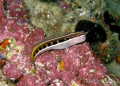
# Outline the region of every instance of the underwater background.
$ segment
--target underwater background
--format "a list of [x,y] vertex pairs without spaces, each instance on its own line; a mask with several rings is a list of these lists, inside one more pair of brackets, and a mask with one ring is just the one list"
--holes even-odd
[[[80,85],[86,86],[97,85],[102,86],[106,85],[119,86],[120,84],[120,24],[120,0],[0,0],[0,86],[4,85],[5,86],[27,86],[25,85],[34,86],[82,86]],[[45,46],[47,44],[46,40],[59,38],[56,41],[56,43],[60,43],[59,37],[63,37],[65,39],[64,35],[72,33],[76,33],[77,32],[84,32],[86,37],[85,42],[81,43],[62,49],[56,49],[44,52],[38,56],[34,62],[31,61],[31,55],[33,48],[43,42],[44,42]],[[47,47],[41,45],[42,49],[46,49]],[[36,53],[40,52],[39,51],[33,51]],[[66,40],[62,40],[63,44]],[[55,44],[53,42],[50,46]]]

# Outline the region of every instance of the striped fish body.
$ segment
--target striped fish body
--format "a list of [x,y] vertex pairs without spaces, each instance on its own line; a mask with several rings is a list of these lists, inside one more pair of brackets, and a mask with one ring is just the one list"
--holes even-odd
[[46,51],[48,51],[54,49],[63,49],[71,46],[76,44],[84,42],[86,39],[86,33],[80,32],[74,32],[76,33],[71,33],[63,36],[51,39],[43,42],[34,47],[31,52],[31,61],[34,61],[35,60],[37,56]]

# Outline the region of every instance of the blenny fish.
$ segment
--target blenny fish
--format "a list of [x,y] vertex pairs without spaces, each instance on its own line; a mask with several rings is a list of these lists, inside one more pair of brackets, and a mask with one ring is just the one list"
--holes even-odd
[[33,61],[34,62],[37,56],[46,51],[54,49],[63,49],[71,46],[76,44],[84,42],[86,39],[86,33],[82,32],[73,32],[75,33],[71,33],[60,37],[55,38],[45,41],[44,41],[33,48],[31,52],[31,61]]

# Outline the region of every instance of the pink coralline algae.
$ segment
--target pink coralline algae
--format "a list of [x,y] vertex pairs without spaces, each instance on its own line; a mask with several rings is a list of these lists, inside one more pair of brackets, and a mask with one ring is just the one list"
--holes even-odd
[[67,12],[70,8],[71,7],[67,4],[69,3],[58,1],[56,3],[61,9],[62,7],[62,13],[64,14],[68,13]]
[[19,1],[21,0],[5,0],[4,3],[6,3],[7,6],[6,7],[7,14],[8,12],[10,16],[17,19],[20,18],[26,14],[26,11],[24,7],[25,7],[25,6],[22,1],[23,0]]
[[[15,85],[18,86],[93,86],[102,86],[106,85],[108,86],[115,85],[119,85],[119,80],[116,78],[111,77],[107,71],[105,66],[101,63],[100,63],[96,57],[97,57],[91,49],[88,43],[87,42],[80,44],[71,46],[71,47],[61,50],[54,50],[45,52],[37,57],[35,61],[35,64],[30,61],[30,53],[33,47],[41,41],[44,40],[44,33],[42,29],[38,28],[32,28],[32,26],[22,17],[24,16],[26,12],[25,8],[23,8],[23,4],[22,0],[19,1],[15,0],[5,0],[5,4],[10,5],[4,9],[3,2],[4,1],[0,0],[0,43],[2,43],[5,39],[9,39],[10,44],[11,45],[6,47],[6,49],[0,51],[0,53],[7,61],[5,65],[3,67],[3,73],[7,78],[8,79],[16,80],[16,79],[20,81]],[[7,11],[9,15],[9,17],[7,16],[5,11]],[[15,8],[19,9],[19,11],[14,9]]]

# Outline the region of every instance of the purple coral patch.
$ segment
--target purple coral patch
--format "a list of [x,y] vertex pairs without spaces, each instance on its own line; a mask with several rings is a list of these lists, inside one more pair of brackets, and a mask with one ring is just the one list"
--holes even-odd
[[[17,79],[23,75],[23,78],[18,81],[17,86],[46,86],[50,85],[57,86],[59,85],[62,86],[66,85],[69,86],[73,84],[73,81],[79,85],[79,86],[83,85],[84,86],[88,85],[91,86],[99,85],[102,86],[104,85],[102,81],[100,80],[106,80],[107,85],[113,85],[107,77],[111,77],[107,71],[105,66],[101,63],[98,60],[91,49],[88,43],[84,43],[77,45],[72,46],[68,48],[61,50],[56,50],[48,51],[42,54],[36,58],[35,64],[36,70],[34,70],[34,65],[30,60],[30,54],[31,50],[35,44],[44,39],[44,33],[42,29],[38,28],[37,29],[31,28],[31,25],[23,19],[22,18],[22,17],[26,12],[25,8],[20,6],[24,6],[22,0],[16,1],[18,0],[5,0],[5,2],[10,6],[6,7],[6,11],[10,11],[9,14],[12,18],[11,19],[7,18],[2,7],[3,5],[3,0],[0,0],[0,44],[4,39],[8,39],[12,38],[16,41],[13,42],[15,43],[14,47],[9,47],[7,54],[8,59],[7,57],[8,62],[3,68],[3,72],[7,79]],[[66,13],[68,9],[69,11],[69,6],[65,3],[59,3],[59,6],[64,9],[65,6],[65,11]],[[6,50],[4,50],[0,52],[4,58],[6,55]]]

